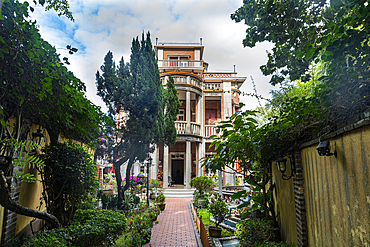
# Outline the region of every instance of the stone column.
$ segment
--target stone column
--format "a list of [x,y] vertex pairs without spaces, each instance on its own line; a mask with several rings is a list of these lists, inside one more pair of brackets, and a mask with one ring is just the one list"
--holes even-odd
[[223,99],[223,104],[224,120],[226,120],[226,118],[231,116],[232,114],[232,103],[231,86],[231,82],[227,81],[224,81],[223,84],[223,92],[224,90]]
[[186,134],[190,134],[191,133],[190,129],[191,131],[191,100],[190,95],[191,97],[190,91],[186,91],[186,123],[187,121],[186,130]]
[[165,145],[164,148],[163,165],[163,188],[168,188],[168,183],[169,167],[169,147]]
[[[223,84],[223,88],[224,92],[223,97],[223,111],[224,113],[223,120],[225,120],[232,115],[233,112],[232,107],[232,101],[231,86],[231,82],[229,81],[224,81]],[[225,170],[231,173],[226,173],[224,174],[225,178],[225,184],[228,183],[232,185],[234,185],[234,181],[235,181],[234,175],[231,169],[230,168],[226,168]]]
[[200,134],[202,137],[204,132],[204,128],[203,111],[203,99],[202,95],[199,95],[198,98],[198,102],[197,106],[198,106],[197,118],[197,122],[200,126]]
[[185,168],[185,188],[189,189],[190,188],[191,172],[191,163],[192,165],[191,156],[191,141],[187,140],[186,143]]
[[201,176],[205,175],[203,174],[203,170],[201,164],[201,158],[205,157],[204,156],[203,149],[203,141],[202,141],[198,143],[198,163],[197,172],[197,176]]
[[155,145],[155,149],[153,153],[152,154],[152,165],[150,169],[150,179],[156,179],[157,177],[158,161],[158,147],[159,146]]

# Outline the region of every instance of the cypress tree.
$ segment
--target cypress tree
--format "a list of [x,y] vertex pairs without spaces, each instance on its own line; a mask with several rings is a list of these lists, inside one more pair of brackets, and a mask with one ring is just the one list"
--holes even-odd
[[[98,71],[96,82],[99,94],[108,106],[112,115],[122,110],[125,115],[124,123],[120,126],[116,132],[116,137],[117,143],[113,150],[116,159],[113,163],[115,168],[118,190],[118,197],[119,205],[121,204],[124,192],[129,188],[129,184],[132,166],[135,160],[144,160],[149,152],[154,151],[150,148],[150,144],[154,144],[163,143],[167,145],[175,142],[176,138],[176,133],[174,125],[174,120],[178,112],[179,102],[176,104],[177,95],[173,85],[170,91],[164,90],[161,82],[156,58],[150,38],[150,33],[148,32],[145,39],[143,32],[141,40],[137,37],[133,39],[132,43],[130,60],[130,64],[125,64],[122,58],[115,72],[114,79],[109,72],[106,79],[104,71],[113,64],[113,57],[109,51],[105,58],[104,64],[101,68],[104,73],[101,77]],[[122,178],[120,172],[120,166],[128,160],[126,171],[126,184],[122,186]],[[175,103],[175,106],[166,106],[169,110],[165,117],[163,112],[165,105]],[[114,105],[114,109],[110,106]]]

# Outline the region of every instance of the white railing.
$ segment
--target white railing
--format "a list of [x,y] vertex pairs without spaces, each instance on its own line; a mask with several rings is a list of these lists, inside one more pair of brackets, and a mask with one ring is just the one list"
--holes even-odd
[[158,67],[184,67],[182,68],[191,67],[202,67],[203,64],[201,60],[158,60]]
[[205,90],[209,90],[220,91],[221,89],[221,83],[204,83],[203,86],[204,86],[203,89]]
[[[178,76],[173,76],[174,81],[175,85],[177,83],[188,83],[186,77]],[[197,80],[193,78],[190,78],[190,84],[196,86],[200,88],[202,88],[202,82]],[[165,78],[161,78],[162,84],[165,85],[166,85],[165,80]]]
[[187,123],[186,121],[175,121],[175,125],[177,132],[178,135],[191,134],[196,135],[200,135],[200,132],[201,128],[200,124],[195,123],[191,123],[190,126],[190,133],[189,133],[186,131]]
[[175,125],[177,132],[177,134],[186,134],[186,128],[187,122],[183,121],[175,121]]
[[204,135],[205,137],[209,137],[213,135],[216,135],[216,125],[205,125],[205,131]]
[[195,123],[191,123],[191,134],[196,135],[200,135],[200,131],[201,129],[200,125]]

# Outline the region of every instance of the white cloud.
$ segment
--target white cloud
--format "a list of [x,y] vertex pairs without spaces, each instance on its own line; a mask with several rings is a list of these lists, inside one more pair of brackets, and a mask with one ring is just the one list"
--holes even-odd
[[[73,0],[69,2],[76,22],[69,21],[66,17],[57,17],[53,11],[45,12],[39,7],[31,16],[36,18],[40,27],[42,37],[58,48],[62,56],[68,55],[65,46],[69,44],[79,49],[77,53],[68,57],[71,64],[67,67],[87,85],[87,97],[97,105],[104,106],[104,104],[96,94],[95,79],[95,74],[102,64],[104,57],[108,50],[112,51],[117,62],[123,55],[125,61],[129,61],[131,42],[134,37],[140,36],[143,31],[150,31],[153,44],[158,36],[159,41],[198,42],[201,36],[205,45],[204,58],[210,65],[210,70],[217,70],[232,71],[235,64],[239,76],[244,76],[248,77],[241,89],[248,94],[253,92],[250,76],[253,76],[257,86],[257,92],[265,97],[269,97],[269,92],[272,88],[268,82],[269,78],[263,76],[258,68],[267,62],[266,50],[270,50],[273,46],[267,43],[259,44],[253,48],[243,48],[242,41],[245,36],[246,25],[240,23],[236,23],[230,19],[230,14],[243,4],[241,0],[216,1],[210,0],[187,0],[171,1],[161,0],[89,1]],[[257,100],[250,97],[240,97],[251,109],[257,105]]]

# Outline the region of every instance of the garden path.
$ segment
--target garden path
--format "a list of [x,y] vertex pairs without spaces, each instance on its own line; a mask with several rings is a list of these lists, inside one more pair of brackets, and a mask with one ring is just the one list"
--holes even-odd
[[190,213],[188,206],[188,202],[190,202],[193,198],[166,198],[166,208],[158,217],[159,224],[155,225],[152,230],[151,240],[149,244],[145,244],[144,247],[158,247],[177,246],[198,247],[193,227],[192,219]]

